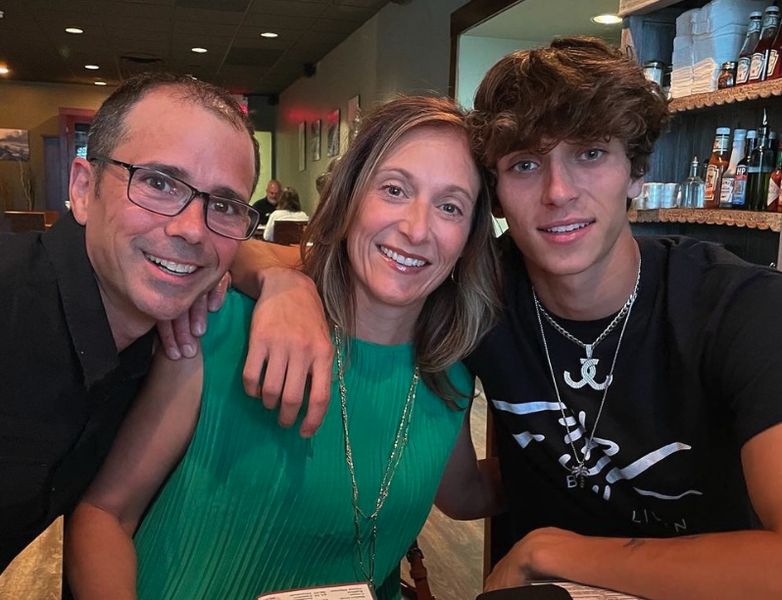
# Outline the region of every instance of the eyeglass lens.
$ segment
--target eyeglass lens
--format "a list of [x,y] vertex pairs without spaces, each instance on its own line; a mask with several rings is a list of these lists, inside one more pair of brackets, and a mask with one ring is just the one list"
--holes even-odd
[[[170,176],[155,170],[139,167],[132,173],[128,189],[129,199],[141,207],[156,213],[169,216],[178,214],[195,193],[192,189]],[[251,231],[253,220],[249,205],[237,200],[213,196],[209,196],[206,213],[206,225],[216,233],[238,239],[245,238]]]

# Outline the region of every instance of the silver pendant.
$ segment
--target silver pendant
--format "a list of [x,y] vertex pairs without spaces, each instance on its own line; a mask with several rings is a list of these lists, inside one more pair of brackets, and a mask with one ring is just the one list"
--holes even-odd
[[573,466],[571,471],[573,476],[578,482],[578,486],[582,489],[585,487],[585,478],[588,473],[588,469],[584,463],[581,463]]
[[592,353],[593,347],[590,343],[585,346],[586,357],[580,359],[581,367],[581,379],[577,381],[573,379],[569,371],[563,371],[563,378],[566,384],[573,389],[580,389],[588,384],[592,389],[599,391],[606,389],[610,385],[612,378],[612,374],[607,375],[606,379],[601,383],[595,380],[599,359],[592,358]]

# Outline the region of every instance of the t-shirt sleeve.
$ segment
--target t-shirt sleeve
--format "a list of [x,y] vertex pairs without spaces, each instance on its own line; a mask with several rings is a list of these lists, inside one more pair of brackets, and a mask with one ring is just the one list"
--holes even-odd
[[718,386],[713,389],[727,399],[728,407],[735,416],[735,431],[738,442],[742,445],[755,435],[782,421],[782,314],[782,275],[769,272],[752,279],[736,291],[731,301],[725,308],[712,347],[711,362],[714,366],[711,372]]

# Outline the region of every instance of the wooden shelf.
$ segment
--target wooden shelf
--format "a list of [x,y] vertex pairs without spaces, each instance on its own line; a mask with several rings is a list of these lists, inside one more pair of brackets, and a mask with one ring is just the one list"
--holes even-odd
[[684,223],[735,226],[763,230],[771,230],[775,232],[780,232],[782,221],[782,213],[757,212],[721,209],[661,209],[639,210],[634,209],[628,212],[630,223]]
[[774,80],[756,83],[704,93],[685,96],[671,100],[669,107],[672,113],[699,110],[723,105],[756,100],[778,96],[782,96],[782,78]]

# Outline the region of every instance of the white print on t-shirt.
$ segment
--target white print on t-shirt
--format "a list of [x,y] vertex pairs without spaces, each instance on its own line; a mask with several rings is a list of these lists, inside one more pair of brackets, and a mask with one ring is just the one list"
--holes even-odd
[[[611,498],[611,485],[621,480],[632,480],[675,453],[691,449],[691,445],[681,442],[673,442],[651,451],[622,467],[612,466],[612,456],[616,462],[621,447],[615,442],[595,435],[591,441],[586,437],[585,412],[580,410],[577,423],[573,416],[559,417],[557,421],[564,431],[562,442],[564,450],[558,459],[559,463],[566,472],[565,482],[568,488],[578,487],[578,479],[573,473],[573,467],[576,462],[572,456],[568,435],[572,438],[574,447],[580,439],[585,439],[580,453],[587,458],[585,476],[589,478],[602,478],[605,484],[593,484],[590,489],[607,501]],[[492,399],[493,405],[499,410],[519,415],[527,415],[549,411],[561,413],[559,403],[547,402],[510,403]],[[691,489],[676,495],[669,495],[632,486],[636,493],[643,496],[649,496],[662,500],[677,500],[688,495],[702,495],[702,491]],[[544,434],[525,431],[512,436],[524,450],[533,442],[540,443],[546,439]],[[592,451],[595,447],[602,451],[602,456],[592,463]]]
[[676,521],[670,522],[665,520],[659,516],[653,511],[645,508],[632,509],[632,516],[631,520],[635,523],[644,524],[652,524],[658,526],[666,526],[672,529],[676,533],[681,533],[687,531],[687,525],[686,518],[682,517],[680,521]]

